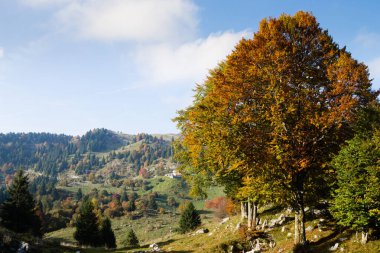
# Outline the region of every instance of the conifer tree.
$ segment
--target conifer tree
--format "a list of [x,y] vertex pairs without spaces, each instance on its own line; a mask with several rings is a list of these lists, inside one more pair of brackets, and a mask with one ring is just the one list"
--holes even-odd
[[189,231],[193,230],[201,224],[201,221],[199,213],[197,211],[194,206],[192,202],[190,202],[186,207],[181,216],[179,223],[179,229],[181,233],[185,233]]
[[127,237],[125,241],[125,245],[131,247],[135,247],[139,245],[139,241],[134,231],[132,229],[128,231]]
[[42,235],[40,230],[41,226],[39,219],[35,213],[35,203],[31,194],[28,189],[29,187],[28,177],[24,174],[23,170],[16,171],[16,173],[12,183],[8,190],[8,197],[6,201],[2,204],[0,210],[1,224],[5,227],[16,232],[21,233],[31,233],[35,235]]
[[82,204],[80,211],[79,216],[76,223],[76,230],[74,234],[74,238],[78,241],[80,245],[97,246],[103,243],[100,236],[100,232],[98,226],[98,219],[94,211],[94,207],[92,203],[87,198]]
[[100,231],[100,233],[102,237],[102,239],[107,249],[108,248],[116,248],[116,241],[114,233],[112,229],[111,222],[109,218],[107,217],[104,219],[103,220],[102,225]]

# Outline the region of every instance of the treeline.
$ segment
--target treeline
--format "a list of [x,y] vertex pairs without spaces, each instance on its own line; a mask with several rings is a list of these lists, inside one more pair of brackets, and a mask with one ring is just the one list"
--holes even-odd
[[[44,175],[54,177],[59,173],[68,169],[72,169],[78,174],[87,174],[93,171],[101,168],[107,163],[113,160],[118,159],[130,165],[134,168],[135,174],[138,174],[140,167],[150,165],[160,158],[168,158],[172,156],[171,140],[169,141],[146,134],[130,135],[120,135],[109,130],[105,129],[96,129],[86,133],[81,137],[76,137],[65,135],[61,135],[46,133],[18,133],[0,134],[0,176],[1,184],[7,181],[6,175],[13,175],[17,169],[22,168],[26,170],[31,169]],[[127,149],[116,152],[115,150],[131,144],[136,144],[136,147],[131,151]],[[109,154],[97,155],[98,152],[109,152]]]

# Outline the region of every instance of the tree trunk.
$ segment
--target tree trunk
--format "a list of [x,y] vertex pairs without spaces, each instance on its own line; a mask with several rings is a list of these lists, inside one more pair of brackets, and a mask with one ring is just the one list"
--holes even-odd
[[245,217],[245,204],[242,200],[241,202],[241,221],[243,221]]
[[253,202],[253,212],[252,217],[253,215],[252,220],[252,230],[256,230],[257,220],[257,203],[255,202]]
[[252,227],[252,221],[253,211],[252,204],[248,199],[248,219],[247,226],[250,231]]
[[245,202],[244,205],[244,218],[248,218],[248,202]]
[[295,213],[295,225],[294,240],[294,244],[300,244],[304,245],[308,242],[306,240],[305,221],[304,209],[303,204],[300,210],[296,210]]

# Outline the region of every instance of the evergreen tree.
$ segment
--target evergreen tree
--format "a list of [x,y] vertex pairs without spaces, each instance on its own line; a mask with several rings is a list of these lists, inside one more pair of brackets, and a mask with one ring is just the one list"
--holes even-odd
[[108,248],[116,248],[116,241],[114,233],[112,229],[111,222],[109,218],[107,217],[103,220],[100,232],[103,241],[107,249]]
[[83,203],[80,209],[79,217],[78,217],[76,225],[76,230],[74,234],[74,238],[78,241],[80,245],[97,246],[103,243],[100,237],[100,232],[98,226],[98,219],[94,211],[94,207],[92,203],[87,198]]
[[380,167],[378,162],[380,158],[380,131],[376,131],[374,135],[369,138],[361,137],[356,137],[348,142],[348,145],[342,149],[338,155],[332,160],[332,165],[336,171],[337,177],[337,187],[333,195],[334,197],[330,210],[339,225],[346,227],[350,227],[355,230],[366,231],[370,228],[380,230]]
[[186,207],[181,216],[179,223],[179,229],[181,233],[185,233],[189,231],[193,230],[201,224],[201,221],[199,213],[197,211],[194,206],[192,202],[190,202]]
[[75,199],[79,201],[80,200],[82,199],[83,195],[81,188],[79,188],[75,196]]
[[35,213],[35,203],[33,197],[29,191],[29,183],[26,175],[24,175],[23,169],[16,172],[13,182],[9,188],[8,193],[8,197],[6,201],[2,204],[0,210],[1,224],[5,227],[16,232],[21,233],[31,233],[35,235],[40,235],[40,231],[41,225],[39,219]]
[[139,246],[139,241],[134,231],[132,229],[128,231],[127,237],[125,241],[125,245],[130,247],[134,247]]

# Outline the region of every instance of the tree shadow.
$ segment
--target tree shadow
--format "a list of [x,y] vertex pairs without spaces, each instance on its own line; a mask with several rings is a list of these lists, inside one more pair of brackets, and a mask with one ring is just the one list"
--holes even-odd
[[341,244],[342,242],[343,241],[339,239],[345,238],[347,239],[353,235],[349,232],[345,230],[335,229],[333,229],[331,234],[328,235],[319,239],[319,240],[314,242],[310,242],[309,245],[313,252],[329,252],[329,248],[336,244],[337,243]]
[[206,210],[198,210],[198,213],[201,214],[212,214],[213,212],[214,211]]
[[259,215],[277,215],[282,209],[283,211],[283,207],[279,206],[275,206],[268,208],[261,212],[259,212]]

